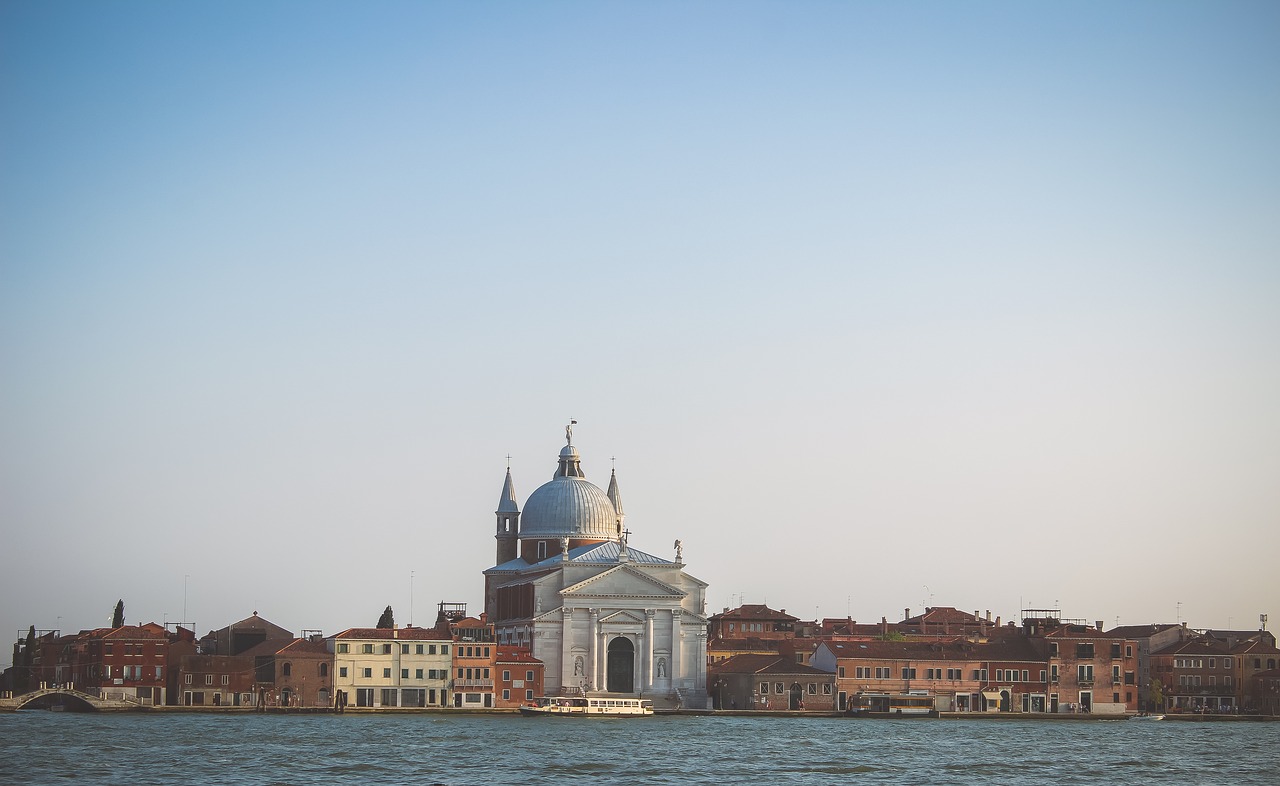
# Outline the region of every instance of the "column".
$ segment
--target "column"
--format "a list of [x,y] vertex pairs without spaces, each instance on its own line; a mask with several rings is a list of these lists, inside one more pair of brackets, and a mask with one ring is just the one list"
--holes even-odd
[[672,619],[671,661],[669,671],[672,689],[678,688],[678,680],[683,676],[681,660],[682,638],[682,608],[675,608],[671,611]]
[[562,609],[562,625],[561,634],[562,640],[560,688],[577,685],[573,678],[572,629],[574,609],[565,605]]
[[586,678],[593,690],[601,690],[600,682],[599,655],[601,649],[599,639],[600,634],[599,623],[599,609],[592,607],[589,611],[589,655],[590,663]]
[[654,676],[655,672],[654,665],[654,622],[657,610],[651,609],[645,609],[645,627],[644,631],[645,645],[644,670],[643,684],[646,690],[652,691],[654,687]]

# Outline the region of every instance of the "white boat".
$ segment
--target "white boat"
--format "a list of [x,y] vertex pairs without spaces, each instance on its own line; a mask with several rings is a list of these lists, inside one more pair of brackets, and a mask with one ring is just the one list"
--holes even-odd
[[533,702],[519,707],[521,714],[527,716],[576,717],[640,717],[653,715],[652,700],[628,698],[566,697],[536,697]]
[[1162,714],[1152,714],[1142,713],[1136,715],[1130,716],[1129,720],[1141,720],[1154,721],[1163,720],[1165,716]]

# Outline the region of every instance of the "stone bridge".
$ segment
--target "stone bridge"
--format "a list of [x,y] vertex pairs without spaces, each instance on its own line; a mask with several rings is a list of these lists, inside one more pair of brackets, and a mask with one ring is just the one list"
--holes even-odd
[[48,697],[60,697],[68,710],[79,711],[135,711],[147,708],[134,702],[111,699],[106,699],[69,688],[43,688],[20,695],[0,699],[0,711],[13,711],[20,710],[38,700]]

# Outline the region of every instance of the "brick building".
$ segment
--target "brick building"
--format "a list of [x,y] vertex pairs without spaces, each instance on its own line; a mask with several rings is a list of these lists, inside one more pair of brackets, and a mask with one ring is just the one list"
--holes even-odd
[[732,710],[832,712],[835,708],[835,679],[833,673],[797,663],[791,658],[775,655],[743,654],[715,663],[708,673],[713,708]]
[[514,709],[543,694],[543,684],[544,664],[533,656],[528,649],[505,645],[496,645],[495,670],[495,699],[494,706],[500,709]]

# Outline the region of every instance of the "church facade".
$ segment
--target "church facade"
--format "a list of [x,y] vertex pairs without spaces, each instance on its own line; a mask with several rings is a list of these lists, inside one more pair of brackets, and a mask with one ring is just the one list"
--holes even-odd
[[545,693],[638,696],[685,707],[706,707],[706,583],[685,573],[680,541],[676,541],[673,561],[631,547],[616,475],[611,475],[607,493],[585,479],[570,428],[566,428],[566,444],[560,452],[554,478],[534,491],[520,509],[509,467],[497,509],[496,564],[485,572],[485,607],[499,643],[531,647],[534,656],[545,664]]

